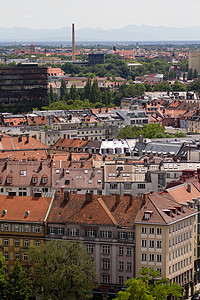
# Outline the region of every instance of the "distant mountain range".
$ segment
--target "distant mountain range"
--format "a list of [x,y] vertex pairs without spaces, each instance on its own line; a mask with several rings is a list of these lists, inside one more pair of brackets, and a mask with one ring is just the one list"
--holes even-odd
[[[129,42],[146,41],[200,41],[200,26],[196,27],[175,28],[171,27],[167,27],[161,26],[157,27],[145,25],[138,26],[134,25],[130,25],[120,29],[109,29],[105,30],[101,28],[85,28],[76,30],[76,42],[84,42],[106,41],[104,42],[113,41]],[[35,42],[50,41],[54,42],[58,41],[71,43],[71,27],[64,27],[57,29],[33,29],[22,27],[18,27],[8,28],[0,27],[0,42]]]

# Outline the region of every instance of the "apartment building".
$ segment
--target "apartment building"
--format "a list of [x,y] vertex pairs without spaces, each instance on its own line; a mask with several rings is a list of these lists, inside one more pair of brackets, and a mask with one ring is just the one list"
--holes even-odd
[[193,292],[194,280],[194,220],[196,213],[194,210],[189,208],[174,200],[173,197],[161,195],[153,192],[145,195],[145,204],[138,213],[135,220],[136,242],[136,273],[137,275],[141,267],[153,268],[160,271],[161,275],[170,279],[171,282],[176,282],[184,287],[184,294],[188,299],[189,293]]
[[51,195],[52,190],[51,169],[51,165],[50,161],[44,160],[40,160],[20,161],[9,159],[4,160],[4,159],[0,160],[0,171],[1,169],[0,178],[0,195],[17,196],[34,196],[34,195],[38,197]]
[[121,198],[119,195],[113,196],[101,196],[89,194],[84,195],[70,194],[62,191],[56,194],[54,203],[48,219],[48,230],[47,239],[63,239],[71,241],[80,241],[84,243],[88,252],[92,255],[96,264],[96,268],[101,286],[101,290],[106,294],[112,291],[118,291],[126,280],[135,276],[135,237],[134,222],[136,215],[142,204],[142,199],[127,195]]
[[29,247],[35,245],[39,245],[44,241],[46,233],[46,225],[47,217],[53,201],[53,197],[48,197],[44,198],[40,197],[12,196],[6,196],[0,195],[0,255],[5,256],[5,261],[6,267],[5,271],[9,274],[16,260],[18,259],[24,267],[27,272],[32,268],[29,253]]
[[101,195],[103,191],[104,185],[103,177],[104,175],[103,168],[99,167],[95,167],[93,164],[93,160],[85,161],[84,160],[80,161],[68,161],[64,162],[60,160],[56,165],[55,161],[52,168],[52,189],[56,190],[60,190],[62,188],[68,191],[73,192],[77,192],[78,194],[82,194],[89,193]]
[[30,130],[29,132],[30,136],[34,136],[37,140],[43,143],[48,146],[52,146],[57,142],[59,138],[64,138],[71,139],[75,138],[79,139],[96,140],[102,141],[103,140],[108,139],[112,139],[116,137],[118,133],[118,126],[108,126],[104,127],[99,126],[99,127],[92,126],[92,127],[77,128],[62,130],[49,130],[45,131],[37,130]]

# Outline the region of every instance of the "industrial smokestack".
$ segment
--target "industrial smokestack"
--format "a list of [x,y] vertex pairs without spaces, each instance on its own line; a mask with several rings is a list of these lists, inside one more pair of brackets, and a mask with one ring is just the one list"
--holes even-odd
[[72,23],[72,61],[75,61],[75,34],[74,27],[74,23]]

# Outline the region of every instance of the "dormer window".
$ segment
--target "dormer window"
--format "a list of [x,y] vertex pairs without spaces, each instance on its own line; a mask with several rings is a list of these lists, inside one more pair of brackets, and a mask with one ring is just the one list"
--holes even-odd
[[149,220],[150,219],[152,214],[153,214],[153,211],[145,211],[144,214],[144,220]]
[[37,184],[38,180],[38,179],[37,175],[33,175],[32,179],[32,183],[35,184]]
[[12,182],[12,175],[8,175],[6,179],[6,183],[9,184],[13,183]]
[[43,175],[41,180],[42,182],[42,184],[46,184],[47,182],[47,176],[45,175]]

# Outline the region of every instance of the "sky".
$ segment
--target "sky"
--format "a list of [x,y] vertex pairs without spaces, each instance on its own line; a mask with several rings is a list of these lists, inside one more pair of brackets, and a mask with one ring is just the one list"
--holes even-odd
[[70,27],[74,21],[77,29],[88,27],[94,28],[99,27],[104,29],[121,28],[130,25],[142,25],[142,24],[154,26],[180,27],[193,26],[200,26],[200,17],[199,19],[200,4],[200,0],[168,0],[166,1],[160,0],[88,0],[16,0],[0,0],[1,5],[0,14],[0,27],[26,27],[36,29],[57,29],[64,26]]

